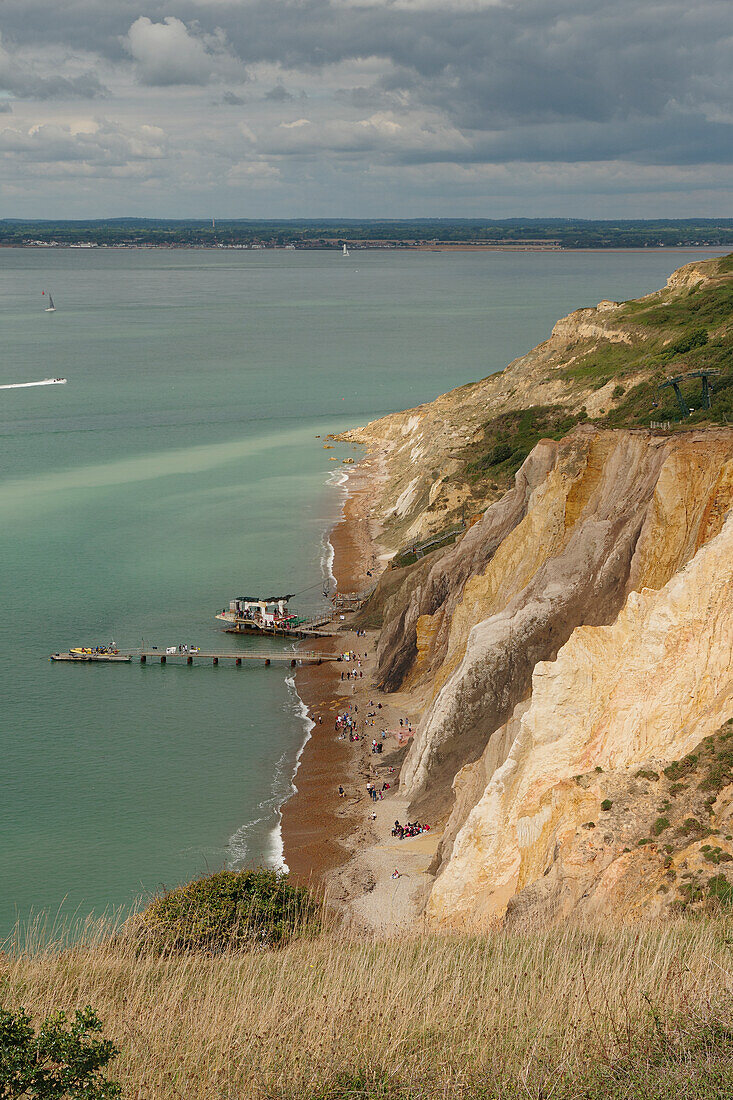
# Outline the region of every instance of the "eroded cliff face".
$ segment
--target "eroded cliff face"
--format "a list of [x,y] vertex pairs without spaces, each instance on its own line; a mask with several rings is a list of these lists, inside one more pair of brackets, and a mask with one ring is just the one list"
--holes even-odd
[[[603,907],[659,910],[679,893],[657,893],[666,880],[650,877],[660,846],[637,844],[654,807],[629,780],[629,769],[669,764],[713,732],[732,714],[731,653],[733,646],[733,518],[725,522],[733,502],[733,429],[716,429],[672,435],[642,431],[605,431],[581,425],[562,440],[540,442],[517,474],[515,486],[480,518],[455,545],[408,569],[386,603],[377,661],[383,686],[407,691],[424,712],[401,772],[400,786],[411,802],[411,814],[444,823],[427,914],[433,923],[455,925]],[[601,832],[599,804],[609,798],[626,806],[623,821],[606,812]],[[710,823],[707,809],[702,833],[694,836],[697,864]],[[677,863],[695,865],[685,845]]]
[[[685,888],[703,893],[717,877],[714,868],[733,859],[730,831],[730,750],[714,744],[731,715],[733,702],[733,518],[662,588],[631,592],[612,625],[577,627],[554,661],[538,663],[533,673],[530,700],[496,738],[509,745],[504,762],[493,770],[480,797],[460,829],[427,905],[429,918],[440,926],[491,923],[508,913],[515,919],[576,912],[641,914],[664,909],[670,900],[686,900]],[[695,775],[707,750],[711,766],[704,775]],[[663,783],[665,766],[668,780],[687,776],[688,783]],[[669,892],[678,875],[692,880]],[[714,764],[723,759],[723,777]],[[673,799],[684,806],[675,815]],[[469,780],[459,775],[458,788]]]
[[[514,491],[487,512],[454,549],[437,562],[394,619],[386,621],[379,661],[387,684],[393,680],[412,640],[411,632],[421,622],[423,647],[412,671],[412,681],[427,684],[426,710],[403,770],[401,784],[417,810],[442,815],[451,807],[450,783],[460,768],[477,760],[494,732],[507,721],[517,703],[528,696],[535,664],[553,659],[576,627],[614,622],[630,590],[652,584],[659,587],[693,555],[695,547],[715,530],[731,500],[730,470],[733,457],[733,433],[725,431],[666,438],[643,432],[600,432],[581,427],[560,443],[542,444],[527,462],[535,484],[522,468]],[[486,546],[485,565],[477,555],[476,546]],[[434,629],[424,630],[424,617],[430,616]],[[402,647],[391,642],[396,631]]]
[[[383,578],[367,611],[382,627],[378,648],[378,681],[385,691],[399,690],[421,716],[400,773],[400,793],[408,797],[411,817],[425,817],[442,830],[426,914],[435,926],[462,927],[584,913],[648,914],[701,903],[712,896],[733,904],[733,872],[727,880],[724,866],[733,860],[733,427],[711,427],[676,432],[605,428],[585,422],[535,444],[507,491],[484,485],[485,499],[453,478],[464,441],[479,432],[487,411],[552,400],[584,401],[586,408],[612,398],[611,383],[586,391],[567,368],[595,342],[648,348],[649,335],[634,328],[641,304],[604,302],[557,322],[550,340],[497,376],[351,434],[380,456],[386,475],[374,511],[389,547],[430,531],[467,491],[477,507],[474,521],[453,544]],[[713,278],[718,292],[730,275],[708,262],[682,268],[656,296],[667,312]],[[664,353],[668,336],[657,333],[654,354]],[[729,330],[725,318],[715,335],[721,348]]]

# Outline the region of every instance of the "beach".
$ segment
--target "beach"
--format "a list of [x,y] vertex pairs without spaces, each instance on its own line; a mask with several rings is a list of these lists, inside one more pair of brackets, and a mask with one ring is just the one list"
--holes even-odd
[[[346,922],[361,930],[383,934],[402,930],[413,921],[430,882],[427,870],[440,840],[437,830],[400,840],[390,835],[395,822],[407,823],[407,802],[399,796],[399,770],[414,729],[415,716],[409,713],[409,700],[399,693],[383,694],[374,682],[378,631],[352,629],[346,615],[335,637],[328,641],[329,651],[356,655],[352,659],[297,669],[296,688],[314,725],[304,747],[294,781],[296,792],[282,808],[282,832],[286,865],[298,881],[325,889],[328,900],[338,907]],[[329,536],[334,551],[332,569],[340,592],[358,592],[368,588],[385,565],[375,525],[368,512],[381,474],[376,461],[367,457],[350,471],[342,517]],[[347,715],[355,721],[359,739],[354,742],[336,728],[337,715]],[[366,784],[373,783],[381,795],[374,802],[369,795]],[[372,753],[373,739],[383,743],[382,753]]]

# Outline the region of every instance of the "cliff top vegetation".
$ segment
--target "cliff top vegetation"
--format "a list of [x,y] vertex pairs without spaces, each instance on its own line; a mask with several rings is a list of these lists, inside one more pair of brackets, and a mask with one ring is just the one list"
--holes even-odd
[[[399,551],[452,530],[463,517],[477,514],[506,491],[519,467],[541,438],[559,439],[581,423],[600,428],[680,431],[733,424],[733,255],[690,264],[673,273],[666,287],[640,299],[581,308],[557,322],[549,339],[498,373],[443,395],[433,402],[346,433],[342,438],[381,450],[388,458],[389,478],[383,490],[384,542]],[[710,371],[711,407],[705,407],[699,371]],[[673,388],[664,383],[681,376],[680,392],[691,412],[683,414]],[[411,558],[403,555],[398,560],[405,565]]]
[[23,1006],[35,1019],[91,1003],[104,1025],[104,1036],[121,1050],[110,1070],[124,1097],[205,1100],[233,1097],[266,1100],[423,1100],[446,1096],[468,1100],[602,1100],[657,1100],[677,1094],[692,1100],[723,1100],[733,1090],[733,1005],[730,992],[730,921],[723,916],[692,922],[619,928],[574,926],[469,935],[425,935],[379,943],[330,933],[275,949],[160,955],[104,932],[72,948],[27,949],[0,957],[0,1000],[8,1011]]

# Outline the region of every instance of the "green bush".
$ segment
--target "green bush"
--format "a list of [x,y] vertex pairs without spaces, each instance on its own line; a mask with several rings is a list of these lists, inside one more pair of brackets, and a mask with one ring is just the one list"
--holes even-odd
[[606,811],[610,810],[612,807],[612,801],[608,799],[604,799],[601,804],[601,810]]
[[319,925],[320,908],[307,889],[291,885],[286,874],[260,869],[241,871],[221,871],[186,884],[157,897],[132,923],[131,928],[144,945],[163,950],[204,950],[217,952],[256,946],[275,946]]
[[670,822],[668,818],[664,816],[660,816],[655,821],[651,829],[653,836],[659,836],[664,831],[670,827]]
[[112,1042],[89,1036],[101,1031],[102,1024],[89,1006],[75,1013],[74,1021],[67,1023],[66,1013],[60,1012],[44,1020],[38,1032],[34,1031],[30,1015],[22,1009],[13,1012],[0,1008],[0,1096],[5,1100],[60,1100],[76,1098],[87,1100],[111,1100],[121,1095],[120,1087],[100,1073],[119,1052]]
[[680,761],[673,761],[669,766],[664,769],[664,774],[670,781],[677,781],[692,772],[696,770],[699,758],[696,754],[689,754]]
[[718,874],[708,880],[708,892],[710,897],[718,899],[721,903],[729,906],[733,904],[733,886],[724,874]]

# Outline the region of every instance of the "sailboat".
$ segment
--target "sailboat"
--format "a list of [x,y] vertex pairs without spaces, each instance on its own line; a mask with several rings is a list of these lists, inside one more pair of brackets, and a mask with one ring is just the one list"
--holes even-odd
[[51,294],[49,293],[48,297],[49,299],[49,305],[45,311],[48,312],[55,312],[56,310]]
[[346,257],[348,257],[350,254],[347,247],[346,243],[344,243],[343,246],[342,255]]

